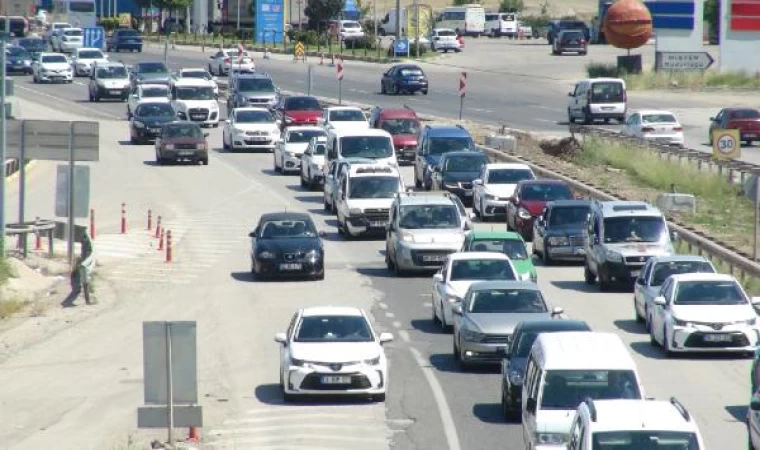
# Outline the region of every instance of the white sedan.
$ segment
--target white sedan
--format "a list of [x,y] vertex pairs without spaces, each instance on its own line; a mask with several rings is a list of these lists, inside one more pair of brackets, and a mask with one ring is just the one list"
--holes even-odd
[[182,68],[172,73],[172,83],[173,83],[184,78],[203,79],[211,83],[214,89],[215,96],[219,96],[218,80],[216,76],[211,75],[205,68]]
[[306,308],[296,312],[286,333],[277,333],[274,340],[280,344],[280,383],[285,401],[292,401],[297,395],[354,395],[369,396],[372,400],[381,402],[385,400],[388,381],[387,359],[382,345],[393,340],[392,334],[375,332],[366,313],[359,308],[326,306]]
[[363,111],[357,107],[330,107],[323,110],[323,115],[318,120],[319,125],[323,127],[327,130],[356,130],[369,128],[369,123]]
[[505,280],[517,280],[517,272],[506,254],[494,252],[461,252],[450,254],[438,273],[433,276],[432,297],[432,320],[439,323],[444,331],[448,331],[453,322],[453,306],[460,304],[470,286],[475,282],[480,281]]
[[73,83],[73,72],[69,61],[65,55],[53,53],[41,53],[39,58],[32,63],[33,83],[50,82],[55,82],[57,81],[69,83]]
[[170,102],[170,94],[168,85],[158,84],[139,84],[134,86],[127,103],[127,114],[128,118],[132,118],[132,111],[135,111],[138,105],[144,101],[168,103]]
[[473,181],[473,212],[484,221],[496,216],[506,216],[506,205],[514,194],[515,187],[519,181],[537,179],[529,165],[513,163],[492,163],[484,166],[478,179]]
[[288,172],[300,171],[301,163],[301,159],[312,138],[320,136],[327,136],[322,128],[314,126],[295,126],[286,128],[281,138],[275,145],[273,157],[274,170],[284,174]]
[[668,111],[652,110],[643,110],[631,113],[625,122],[623,129],[623,133],[630,136],[653,141],[664,144],[682,146],[684,142],[683,128],[673,113]]
[[280,137],[280,130],[273,115],[268,109],[253,107],[235,108],[231,117],[225,121],[225,125],[223,129],[223,149],[233,151],[242,149],[247,150],[261,150],[272,151]]
[[209,57],[208,69],[210,73],[221,76],[227,74],[230,69],[249,72],[255,72],[255,64],[247,51],[244,50],[242,60],[240,57],[240,50],[237,48],[229,48],[225,49],[219,49],[216,53]]
[[93,65],[98,64],[106,64],[109,62],[108,55],[105,55],[100,49],[94,48],[80,48],[75,50],[72,52],[71,63],[75,76],[89,76]]

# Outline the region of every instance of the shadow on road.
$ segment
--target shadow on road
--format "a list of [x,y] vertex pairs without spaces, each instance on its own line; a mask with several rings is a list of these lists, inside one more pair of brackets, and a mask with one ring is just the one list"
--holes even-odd
[[628,333],[635,334],[644,335],[648,334],[644,325],[637,322],[633,319],[627,320],[615,320],[613,323],[617,328]]
[[663,360],[669,359],[674,360],[714,361],[725,361],[747,359],[754,358],[754,354],[750,354],[744,355],[740,353],[724,353],[710,352],[688,353],[674,353],[667,357],[662,348],[653,346],[648,341],[631,342],[631,349],[642,356],[652,359]]
[[246,271],[244,272],[231,272],[230,275],[234,280],[242,282],[251,282],[258,281],[254,275],[250,271]]
[[578,281],[552,281],[551,284],[556,287],[560,289],[574,290],[576,291],[590,293],[595,292],[599,292],[598,286],[594,285],[590,285],[586,284],[582,279]]
[[323,202],[323,197],[315,196],[295,196],[294,198],[299,201],[307,203],[317,203],[322,204]]
[[446,354],[434,354],[430,355],[430,361],[431,365],[441,372],[474,374],[490,374],[499,373],[500,367],[494,364],[490,365],[485,364],[477,365],[470,365],[464,368],[462,368],[451,353]]
[[295,401],[285,402],[283,398],[282,389],[279,384],[259,384],[255,389],[255,396],[261,402],[268,405],[313,405],[317,407],[320,405],[342,405],[365,404],[371,400],[368,396],[352,396],[330,395],[306,396],[300,397]]
[[501,405],[497,403],[489,404],[477,404],[473,405],[473,415],[481,421],[485,423],[498,423],[503,424],[505,421],[502,415]]
[[374,278],[395,278],[395,275],[385,267],[357,267],[356,272],[361,275]]
[[648,341],[641,341],[637,342],[632,342],[630,346],[632,350],[640,355],[650,359],[663,360],[667,359],[664,353],[661,348],[652,346]]
[[432,321],[432,317],[427,319],[413,319],[410,323],[415,330],[428,334],[445,335],[451,335],[451,332],[444,332],[441,327],[439,323]]
[[730,406],[726,406],[725,409],[735,420],[742,423],[746,422],[746,415],[748,407],[745,405],[732,405]]

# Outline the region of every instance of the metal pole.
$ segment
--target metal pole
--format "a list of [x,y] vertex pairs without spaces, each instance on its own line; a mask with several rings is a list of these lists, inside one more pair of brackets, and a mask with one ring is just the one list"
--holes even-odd
[[420,57],[420,42],[419,44],[420,35],[419,8],[419,4],[418,0],[414,0],[415,18],[415,29],[416,37],[415,35],[416,58],[419,59]]
[[99,4],[100,6],[100,11],[99,17],[104,17],[104,7],[103,0],[100,0]]
[[75,222],[74,211],[75,159],[75,133],[75,122],[70,122],[69,148],[68,189],[68,204],[67,202],[68,210],[67,251],[68,263],[72,272],[74,269],[74,230]]
[[303,0],[297,0],[298,10],[298,30],[301,31],[302,23],[302,13],[301,15],[302,10],[302,6]]
[[460,101],[459,116],[459,120],[463,119],[462,118],[463,110],[464,96],[460,95]]
[[760,173],[755,173],[755,188],[754,211],[753,236],[753,259],[757,261],[758,253],[758,221],[760,205]]
[[172,355],[171,326],[172,326],[170,322],[166,322],[166,355],[167,389],[168,422],[168,442],[169,446],[173,446],[173,439],[174,417],[173,406],[174,408],[173,396]]
[[309,63],[308,70],[308,95],[310,96],[312,91],[313,77],[313,65]]
[[169,38],[169,34],[167,31],[166,36],[164,50],[164,63],[168,68],[168,54]]
[[6,66],[5,45],[6,41],[10,35],[9,28],[10,20],[4,20],[4,31],[0,38],[0,47],[2,47],[2,51],[0,51],[0,164],[2,164],[2,180],[0,180],[0,258],[5,257],[5,232],[6,222],[5,217],[6,195],[6,168],[5,164],[6,158],[7,133],[6,120],[7,113],[6,108],[6,79],[7,81],[5,66]]
[[240,19],[241,1],[239,0],[237,2],[237,28],[236,28],[239,33],[240,30],[240,23],[241,17]]
[[25,163],[25,147],[26,143],[25,136],[25,121],[21,121],[21,140],[19,160],[19,208],[18,221],[22,226],[25,221]]
[[396,40],[400,40],[401,36],[401,0],[396,0],[396,31],[395,36]]
[[374,34],[375,38],[379,37],[378,36],[378,30],[377,9],[377,0],[373,0],[373,14]]

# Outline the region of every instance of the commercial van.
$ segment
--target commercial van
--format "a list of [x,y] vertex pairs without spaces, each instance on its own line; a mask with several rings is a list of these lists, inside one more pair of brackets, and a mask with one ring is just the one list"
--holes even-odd
[[506,36],[512,38],[517,37],[518,29],[518,17],[516,13],[487,13],[485,16],[485,32],[488,36],[493,38],[497,37]]
[[452,7],[447,7],[442,10],[436,20],[435,28],[449,28],[455,30],[458,35],[466,35],[475,37],[479,37],[485,33],[485,10],[482,5],[476,4],[469,4],[465,5]]
[[600,119],[608,122],[611,118],[621,124],[625,122],[627,107],[627,91],[625,81],[617,78],[594,78],[582,80],[576,84],[573,91],[569,93],[568,114],[569,123],[574,123],[577,119],[585,124],[589,124]]
[[393,141],[391,134],[384,130],[370,128],[361,130],[330,130],[328,134],[327,149],[327,159],[328,163],[333,160],[343,158],[366,158],[382,164],[386,164],[394,167],[398,167]]
[[645,394],[635,363],[626,346],[618,336],[612,333],[576,331],[540,334],[533,345],[527,363],[522,394],[522,423],[525,448],[535,450],[566,449],[569,433],[575,412],[581,402],[588,398],[595,400],[610,399],[643,399]]

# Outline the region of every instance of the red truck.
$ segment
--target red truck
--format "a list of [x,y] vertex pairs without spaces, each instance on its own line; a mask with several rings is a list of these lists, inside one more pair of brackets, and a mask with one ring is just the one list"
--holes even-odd
[[753,141],[760,141],[760,110],[752,108],[724,108],[714,117],[710,118],[711,122],[709,132],[709,141],[712,145],[713,139],[713,130],[724,129],[738,129],[740,132],[740,140],[750,146]]

